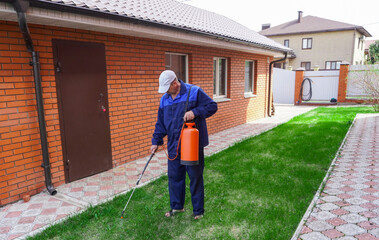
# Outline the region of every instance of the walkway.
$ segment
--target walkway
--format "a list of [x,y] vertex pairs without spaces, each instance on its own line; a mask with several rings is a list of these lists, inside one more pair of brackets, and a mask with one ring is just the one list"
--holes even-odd
[[324,181],[326,184],[324,188],[319,190],[292,239],[315,240],[327,240],[331,239],[346,240],[379,240],[379,114],[358,114],[353,125],[345,138],[345,142],[340,150],[339,156],[335,158]]
[[[23,239],[40,231],[52,224],[62,220],[73,214],[83,211],[90,205],[95,205],[110,200],[115,196],[129,191],[134,186],[139,175],[146,163],[147,158],[142,158],[130,163],[124,164],[106,172],[73,182],[68,184],[62,185],[57,188],[58,194],[51,196],[45,192],[33,196],[29,202],[25,203],[21,201],[8,205],[0,209],[0,239]],[[211,145],[205,149],[206,155],[210,155],[250,136],[257,135],[291,119],[295,116],[313,109],[313,107],[303,106],[280,105],[276,107],[276,114],[271,118],[262,119],[245,124],[236,127],[210,136]],[[143,177],[141,186],[154,179],[166,173],[167,164],[165,154],[159,151],[152,160]]]

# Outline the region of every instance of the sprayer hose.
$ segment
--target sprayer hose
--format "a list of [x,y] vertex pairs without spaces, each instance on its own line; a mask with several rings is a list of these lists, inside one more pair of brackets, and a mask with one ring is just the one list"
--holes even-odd
[[168,159],[171,160],[171,161],[176,159],[178,155],[179,146],[181,141],[181,137],[185,126],[185,122],[182,127],[178,142],[176,153],[176,156],[175,157],[171,159],[168,154],[166,150],[167,148],[165,150],[164,145],[164,143],[162,146],[165,153]]

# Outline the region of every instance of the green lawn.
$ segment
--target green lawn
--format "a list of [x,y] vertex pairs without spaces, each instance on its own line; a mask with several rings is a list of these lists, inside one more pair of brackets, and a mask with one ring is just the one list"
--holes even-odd
[[124,220],[120,219],[120,215],[130,193],[117,197],[112,201],[91,208],[86,211],[50,228],[30,239],[196,239],[265,239],[269,240],[290,239],[324,177],[340,145],[356,114],[373,112],[371,107],[343,107],[341,108],[319,108],[297,117],[290,121],[258,136],[246,140],[205,159],[205,217],[196,221],[191,217],[192,207],[190,202],[189,187],[187,187],[186,212],[168,220],[164,216],[164,212],[169,209],[169,199],[167,185],[168,177],[164,176],[149,184],[136,190],[126,211]]

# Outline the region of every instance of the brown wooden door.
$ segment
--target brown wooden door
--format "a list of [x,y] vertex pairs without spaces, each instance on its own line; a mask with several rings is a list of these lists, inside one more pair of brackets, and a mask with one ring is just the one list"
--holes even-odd
[[112,166],[108,103],[106,72],[105,49],[103,44],[62,40],[53,40],[54,58],[57,86],[57,90],[62,141],[63,153],[65,168],[66,182],[70,182],[76,180],[110,169]]

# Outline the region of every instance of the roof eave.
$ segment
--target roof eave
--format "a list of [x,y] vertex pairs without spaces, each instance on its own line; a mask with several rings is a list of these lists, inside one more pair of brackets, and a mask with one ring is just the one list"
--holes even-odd
[[372,36],[365,28],[361,27],[356,29],[358,30],[356,31],[358,31],[362,34],[367,37],[372,37]]
[[343,31],[356,30],[367,37],[372,37],[372,35],[366,30],[362,27],[350,27],[352,28],[347,28],[329,29],[325,30],[309,31],[292,32],[282,33],[273,34],[269,34],[259,33],[267,37],[277,36],[292,35],[309,34],[327,32],[332,32]]

